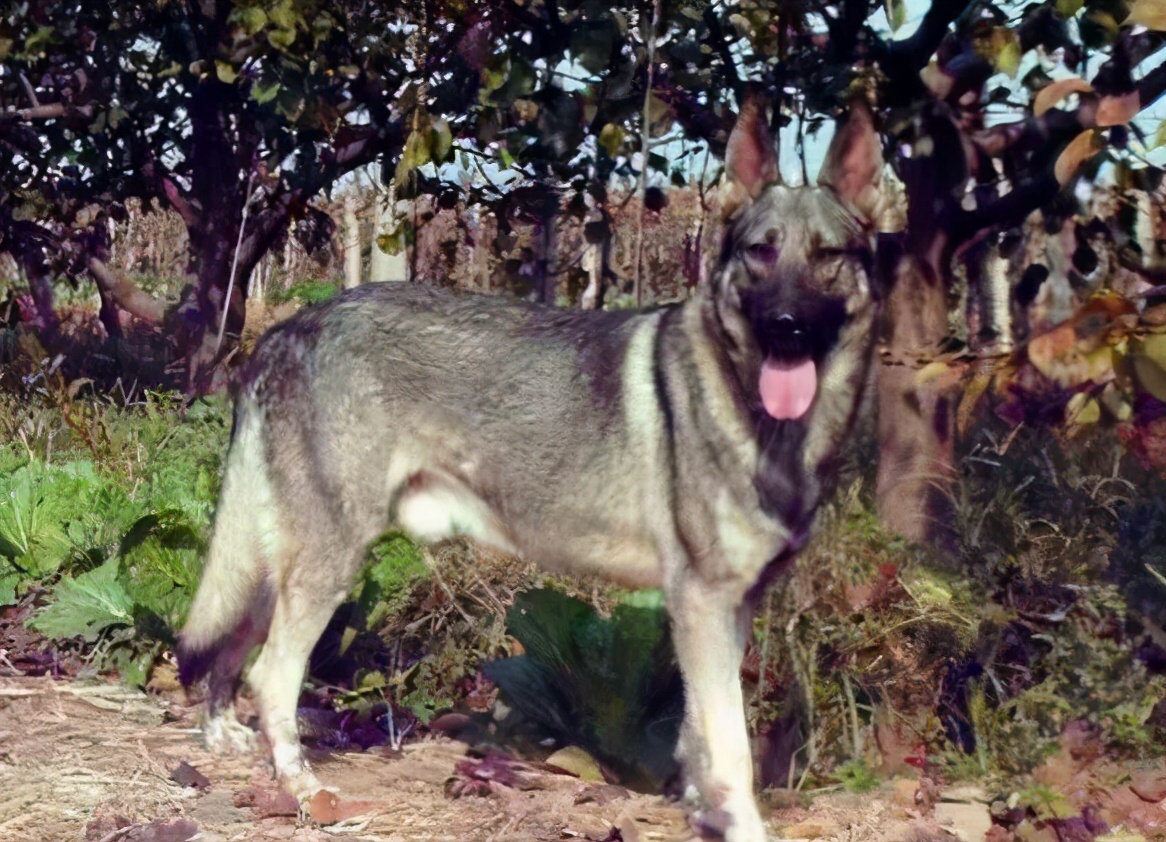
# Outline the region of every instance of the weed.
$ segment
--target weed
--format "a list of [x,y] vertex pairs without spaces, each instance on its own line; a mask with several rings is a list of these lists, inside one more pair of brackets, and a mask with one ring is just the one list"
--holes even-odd
[[335,295],[339,288],[336,283],[327,281],[313,279],[296,283],[277,293],[269,295],[269,303],[276,304],[293,301],[303,305],[308,305],[325,301]]
[[878,787],[880,783],[880,779],[868,766],[864,758],[859,758],[843,764],[836,768],[834,773],[847,791],[855,793],[861,793],[868,792]]

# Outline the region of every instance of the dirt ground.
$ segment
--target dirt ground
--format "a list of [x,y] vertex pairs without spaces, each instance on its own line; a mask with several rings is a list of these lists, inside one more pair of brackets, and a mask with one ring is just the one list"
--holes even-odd
[[[478,793],[448,796],[450,779],[465,781],[466,747],[459,742],[431,738],[409,745],[395,757],[376,751],[332,754],[314,758],[320,778],[343,792],[336,822],[326,826],[296,817],[288,798],[275,789],[263,757],[216,757],[200,746],[196,710],[175,694],[150,695],[113,684],[17,677],[0,679],[0,841],[84,840],[88,842],[216,842],[234,840],[315,842],[341,838],[374,842],[461,840],[524,842],[576,839],[675,842],[694,839],[681,806],[606,784],[589,783],[542,768],[517,766],[519,785],[481,784]],[[770,820],[773,839],[810,838],[872,842],[976,837],[977,828],[960,828],[958,815],[941,831],[942,817],[911,818],[909,800],[890,787],[860,796],[837,792],[820,795],[811,806],[775,809]]]

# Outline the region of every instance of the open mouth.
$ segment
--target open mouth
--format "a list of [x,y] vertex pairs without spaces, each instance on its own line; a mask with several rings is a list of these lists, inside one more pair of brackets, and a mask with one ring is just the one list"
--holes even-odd
[[818,391],[820,366],[837,340],[844,317],[844,307],[824,299],[816,309],[821,311],[810,314],[783,312],[755,321],[757,337],[765,356],[760,371],[758,388],[765,413],[777,420],[797,420],[810,410]]

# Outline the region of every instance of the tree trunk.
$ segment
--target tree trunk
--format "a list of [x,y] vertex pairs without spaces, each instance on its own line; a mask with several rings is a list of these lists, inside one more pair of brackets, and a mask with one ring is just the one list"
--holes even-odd
[[[179,338],[179,354],[184,358],[186,375],[185,389],[188,395],[210,394],[226,385],[226,374],[222,365],[237,347],[245,322],[247,281],[257,262],[253,259],[238,263],[234,285],[230,285],[231,263],[230,259],[206,261],[194,285],[175,312],[176,332]],[[231,302],[225,302],[229,285],[231,289]]]
[[556,283],[552,268],[556,249],[555,226],[557,214],[550,207],[549,201],[548,207],[535,227],[534,235],[535,255],[535,293],[536,301],[553,307],[556,300]]
[[581,297],[580,303],[581,309],[602,309],[606,290],[606,281],[611,272],[610,265],[612,243],[611,234],[611,220],[605,205],[597,204],[589,212],[585,227],[586,244],[583,257],[584,267],[588,274],[588,284]]
[[38,338],[47,350],[55,351],[60,335],[60,322],[55,310],[55,298],[52,277],[46,273],[31,274],[27,275],[33,304],[34,316],[33,328]]
[[886,344],[890,359],[878,367],[877,383],[879,461],[876,496],[883,525],[911,539],[945,544],[951,534],[951,500],[949,491],[954,477],[954,454],[952,396],[945,393],[940,382],[921,383],[915,360],[936,355],[947,332],[947,294],[938,272],[916,256],[907,255],[900,262],[888,304]]

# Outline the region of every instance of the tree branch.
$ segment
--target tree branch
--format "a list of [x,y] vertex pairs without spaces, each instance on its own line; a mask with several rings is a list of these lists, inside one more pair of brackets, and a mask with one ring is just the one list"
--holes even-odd
[[935,53],[943,39],[948,33],[950,25],[959,17],[970,4],[967,0],[934,0],[924,16],[917,30],[909,38],[884,44],[878,59],[884,70],[894,81],[899,81],[907,75],[916,73],[926,65]]
[[93,107],[89,105],[70,106],[64,103],[58,102],[54,103],[40,104],[27,108],[21,109],[7,109],[0,113],[0,119],[10,120],[14,119],[27,121],[56,119],[75,116],[89,118],[93,117]]
[[867,18],[869,10],[869,0],[842,0],[840,17],[836,19],[825,18],[831,35],[827,47],[830,63],[853,63],[859,35]]
[[982,231],[990,229],[997,230],[1018,225],[1034,211],[1052,201],[1060,191],[1061,186],[1051,171],[1023,182],[1004,195],[989,202],[980,203],[972,210],[959,210],[952,223],[953,241],[958,242],[969,240]]
[[124,310],[133,316],[155,324],[161,322],[165,316],[167,309],[165,305],[139,289],[129,280],[119,276],[103,262],[94,257],[89,257],[86,262],[87,268],[99,288],[108,294],[120,309]]
[[163,195],[171,206],[179,215],[188,229],[194,229],[200,222],[200,215],[182,193],[176,182],[167,174],[159,176],[158,181]]
[[721,59],[728,79],[728,83],[733,92],[739,104],[744,93],[741,79],[730,49],[728,40],[721,24],[721,20],[710,4],[703,13],[703,20],[709,31],[709,35],[714,49]]
[[653,86],[655,95],[674,110],[677,120],[690,138],[702,140],[708,143],[711,151],[717,157],[723,156],[731,124],[719,118],[711,107],[701,104],[691,90],[671,83],[670,75],[665,67],[657,67]]
[[[1074,110],[1051,109],[1040,116],[1029,116],[1011,123],[1001,124],[974,134],[971,139],[980,150],[991,157],[998,157],[1006,151],[1030,152],[1067,142],[1082,131],[1097,127],[1097,116],[1102,97],[1093,94],[1082,96],[1080,105]],[[1135,86],[1140,106],[1143,110],[1166,94],[1166,64],[1161,64],[1146,74]]]

